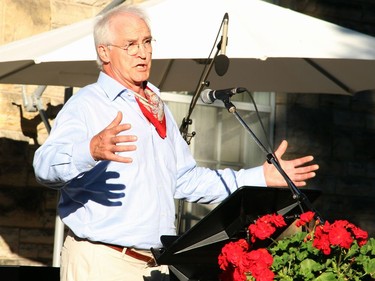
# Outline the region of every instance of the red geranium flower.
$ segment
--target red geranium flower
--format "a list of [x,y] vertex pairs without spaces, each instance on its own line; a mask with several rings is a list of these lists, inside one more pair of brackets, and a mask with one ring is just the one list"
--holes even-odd
[[256,220],[254,224],[250,225],[248,229],[249,229],[251,236],[251,240],[253,243],[257,239],[264,240],[269,238],[275,233],[276,229],[276,228],[280,228],[286,226],[286,224],[284,218],[280,215],[266,215],[262,217],[261,217],[257,220]]
[[312,221],[313,218],[314,220],[315,213],[311,211],[307,211],[309,212],[306,212],[300,215],[300,219],[296,222],[296,226],[298,227],[303,226]]
[[278,228],[280,228],[286,226],[286,223],[283,216],[281,215],[272,215],[272,216],[270,215],[269,219],[274,226]]
[[245,239],[241,239],[239,240],[234,242],[230,242],[225,245],[222,249],[221,253],[218,258],[219,260],[219,265],[222,270],[225,270],[231,265],[238,267],[239,264],[244,253],[244,252],[248,250],[249,246],[246,240]]
[[254,242],[256,238],[262,240],[264,240],[270,237],[276,230],[276,228],[272,225],[266,222],[261,221],[257,221],[257,222],[249,227],[250,234],[252,235],[252,242]]
[[350,232],[347,231],[346,227],[348,223],[344,221],[338,221],[331,225],[331,226],[330,230],[328,234],[330,242],[332,245],[337,246],[344,247],[342,248],[348,249],[350,248],[352,243],[354,240]]
[[273,281],[274,275],[270,268],[273,262],[273,259],[270,253],[264,248],[261,248],[247,253],[243,258],[242,266],[245,268],[240,270],[247,272],[246,271],[250,272],[253,277],[258,281],[262,280],[265,281]]
[[321,226],[318,226],[315,231],[315,237],[313,241],[313,246],[318,249],[322,251],[325,255],[329,255],[331,252],[330,243],[328,234],[327,229],[329,229],[330,225],[328,222],[325,222],[325,224]]
[[358,243],[359,246],[362,246],[367,243],[368,236],[368,232],[365,231],[358,227],[353,224],[350,223],[348,226],[353,234]]

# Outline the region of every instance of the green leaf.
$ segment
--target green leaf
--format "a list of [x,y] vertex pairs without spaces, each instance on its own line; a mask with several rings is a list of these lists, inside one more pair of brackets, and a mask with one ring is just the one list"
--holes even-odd
[[356,241],[355,240],[351,247],[348,251],[345,257],[345,259],[349,258],[355,255],[359,254],[360,250],[360,249]]
[[314,280],[317,281],[333,281],[338,280],[337,278],[337,274],[336,274],[332,272],[326,272],[324,273],[323,273],[318,277]]
[[363,245],[360,249],[360,253],[363,255],[370,255],[375,257],[375,238],[370,238],[365,245]]
[[375,276],[375,258],[371,259],[369,259],[363,263],[363,267],[366,274],[368,274],[372,276]]

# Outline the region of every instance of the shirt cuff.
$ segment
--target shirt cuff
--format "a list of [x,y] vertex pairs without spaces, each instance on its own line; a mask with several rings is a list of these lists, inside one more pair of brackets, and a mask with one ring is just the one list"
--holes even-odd
[[264,176],[263,167],[264,166],[258,166],[258,167],[247,169],[240,170],[238,175],[237,176],[238,187],[247,186],[259,186],[266,187],[266,181]]
[[93,158],[90,151],[90,140],[74,144],[72,153],[73,157],[72,156],[74,165],[79,172],[83,172],[92,169],[96,164],[97,163]]

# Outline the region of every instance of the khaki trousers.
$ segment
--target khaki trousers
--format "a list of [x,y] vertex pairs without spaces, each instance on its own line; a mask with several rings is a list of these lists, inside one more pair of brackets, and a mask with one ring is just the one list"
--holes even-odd
[[[152,267],[148,267],[146,262],[132,258],[123,252],[116,251],[107,246],[99,244],[95,244],[88,241],[76,241],[73,236],[69,235],[65,239],[61,254],[60,281],[169,281],[169,273],[168,266],[164,265]],[[151,251],[143,251],[140,253],[152,256]]]

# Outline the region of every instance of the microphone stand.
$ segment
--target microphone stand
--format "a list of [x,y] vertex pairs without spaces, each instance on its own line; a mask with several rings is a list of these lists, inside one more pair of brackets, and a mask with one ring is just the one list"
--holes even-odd
[[256,143],[265,154],[269,164],[273,164],[278,171],[283,177],[287,183],[290,190],[292,194],[292,198],[296,201],[296,205],[300,205],[299,206],[302,212],[303,210],[302,203],[304,203],[307,208],[315,213],[315,218],[319,220],[322,224],[324,221],[321,217],[319,213],[315,209],[305,194],[300,191],[282,168],[279,162],[276,157],[272,152],[268,152],[267,150],[251,129],[237,112],[236,108],[230,100],[230,96],[222,100],[227,110],[235,116],[240,123],[247,131]]
[[[192,124],[191,115],[198,100],[200,92],[202,91],[203,87],[208,87],[210,83],[207,78],[216,60],[221,49],[222,42],[223,38],[222,37],[219,43],[218,43],[216,52],[207,69],[207,62],[204,68],[194,94],[190,103],[188,112],[187,116],[183,118],[180,128],[179,128],[183,138],[187,143],[189,146],[192,138],[196,135],[196,132],[188,133],[188,127]],[[176,229],[176,233],[179,234],[180,230],[182,215],[184,203],[183,200],[179,200],[177,215]],[[223,23],[226,18],[227,14],[225,14],[220,26],[219,33],[223,24]],[[208,57],[207,61],[210,59]],[[209,56],[210,57],[212,50]],[[217,41],[217,37],[215,41]]]
[[[226,39],[223,34],[220,41],[217,45],[217,50],[207,69],[207,63],[209,59],[207,59],[205,67],[202,72],[201,76],[190,104],[188,113],[186,117],[184,117],[182,123],[180,127],[180,132],[187,143],[190,144],[191,140],[195,135],[197,133],[193,132],[190,135],[188,132],[188,126],[192,124],[190,117],[197,102],[199,97],[200,92],[201,92],[203,87],[208,87],[210,83],[207,79],[210,72],[218,57],[219,52],[223,50],[223,45],[224,43],[226,48]],[[220,32],[224,23],[224,22],[228,22],[228,13],[225,13],[221,23],[219,31],[215,41],[216,42]],[[226,59],[225,61],[221,60],[220,62],[224,63],[229,64],[228,58],[224,55]],[[227,66],[223,73],[218,74],[221,76],[225,74]],[[211,51],[209,57],[211,56],[212,50]],[[223,70],[219,71],[222,72]]]
[[[184,117],[182,123],[180,127],[180,131],[182,134],[185,141],[189,144],[190,144],[191,140],[195,135],[197,133],[193,132],[190,135],[188,132],[188,126],[192,124],[192,120],[190,118],[196,104],[198,100],[200,92],[202,91],[203,87],[208,87],[210,83],[210,82],[206,80],[214,64],[220,50],[219,48],[218,48],[213,59],[211,61],[208,67],[209,68],[205,68],[201,76],[200,81],[197,86],[189,107],[188,113],[186,117]],[[218,46],[221,44],[220,41]]]

